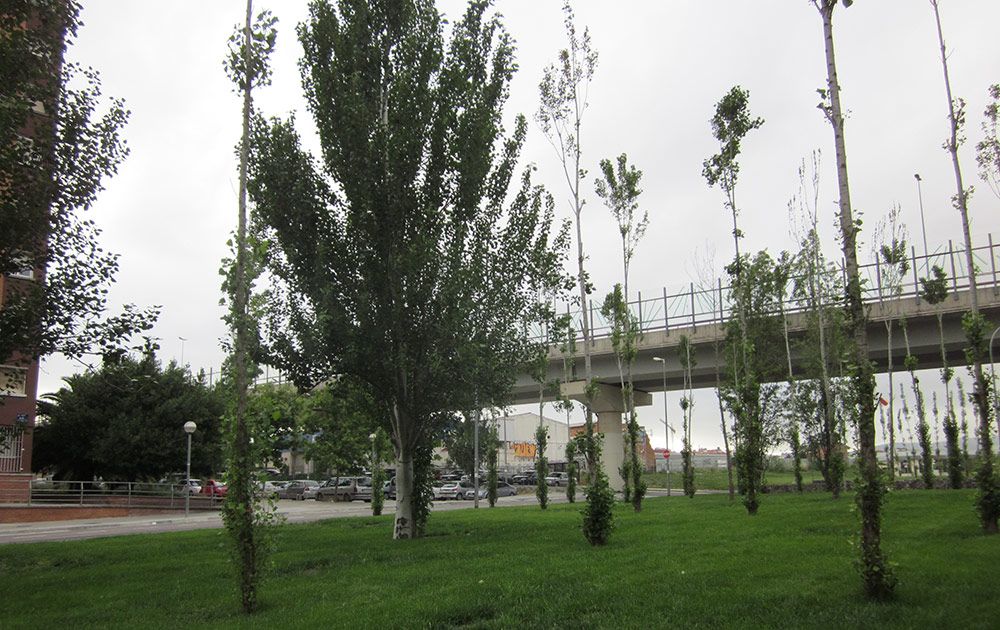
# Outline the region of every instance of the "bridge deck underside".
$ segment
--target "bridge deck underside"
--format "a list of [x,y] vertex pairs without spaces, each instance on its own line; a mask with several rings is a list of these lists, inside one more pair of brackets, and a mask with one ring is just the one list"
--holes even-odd
[[[917,358],[919,369],[938,368],[942,366],[938,314],[942,316],[942,330],[947,363],[955,367],[965,365],[964,347],[965,341],[960,319],[968,309],[968,291],[950,296],[944,303],[935,306],[909,298],[870,306],[868,327],[869,357],[878,372],[886,372],[888,368],[888,321],[892,322],[893,370],[903,371],[903,361],[907,353],[899,320],[903,315],[906,319],[910,353]],[[664,390],[664,368],[667,392],[683,389],[683,373],[677,353],[680,337],[686,334],[690,340],[698,362],[692,374],[694,389],[716,387],[716,344],[722,353],[724,333],[723,325],[709,324],[693,327],[644,332],[639,344],[638,356],[633,366],[633,381],[637,390],[651,392]],[[599,338],[592,342],[592,363],[594,376],[601,382],[612,385],[620,384],[620,373],[608,338]],[[550,354],[549,380],[570,381],[584,378],[582,350],[568,358],[555,351]],[[798,349],[805,331],[805,319],[800,313],[788,316],[794,372],[801,369],[801,353]],[[991,322],[1000,321],[1000,298],[995,287],[979,289],[980,309]],[[514,404],[538,402],[538,384],[522,374],[514,388]],[[556,399],[556,391],[548,390],[544,398],[550,401]],[[655,361],[654,357],[664,358],[666,364]],[[724,375],[724,362],[718,367]],[[567,366],[567,359],[572,359],[572,366]]]

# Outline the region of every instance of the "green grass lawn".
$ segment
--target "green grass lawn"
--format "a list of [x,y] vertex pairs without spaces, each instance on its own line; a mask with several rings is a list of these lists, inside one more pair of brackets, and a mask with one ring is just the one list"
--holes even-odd
[[[695,469],[695,489],[728,490],[728,472],[724,469]],[[767,471],[765,483],[771,485],[795,485],[794,474],[790,472]],[[667,472],[657,472],[655,473],[644,473],[643,478],[649,487],[663,488],[667,487]],[[822,477],[819,471],[805,470],[803,474],[803,484],[810,484],[814,482],[822,482]],[[683,484],[682,473],[680,469],[671,471],[671,484],[673,488],[681,488]]]
[[981,535],[969,491],[903,491],[890,494],[885,515],[884,546],[900,577],[897,600],[887,605],[863,602],[851,547],[857,524],[851,496],[835,501],[823,493],[766,496],[759,515],[752,518],[723,495],[650,499],[640,515],[620,504],[617,529],[608,547],[591,548],[580,533],[580,505],[555,505],[545,512],[532,508],[466,510],[433,514],[425,540],[390,541],[391,517],[349,518],[281,528],[272,573],[261,591],[262,610],[250,619],[240,615],[224,534],[216,530],[71,542],[0,546],[0,626],[5,628],[158,627],[455,627],[498,628],[811,627],[996,628],[1000,605],[1000,538]]

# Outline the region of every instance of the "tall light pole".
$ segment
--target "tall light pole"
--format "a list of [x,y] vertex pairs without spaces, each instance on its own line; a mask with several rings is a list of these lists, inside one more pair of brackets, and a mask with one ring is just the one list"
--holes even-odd
[[922,180],[920,174],[913,174],[917,183],[918,197],[921,221],[922,235],[923,239],[925,262],[925,274],[928,273],[929,257],[928,259],[929,253],[927,243],[926,229],[924,217],[924,210],[923,206],[921,184]]
[[189,507],[191,490],[190,486],[191,466],[191,453],[192,435],[195,431],[197,427],[196,423],[192,421],[188,421],[182,426],[187,436],[187,449],[186,474],[184,486],[185,490],[185,517],[189,516]]
[[653,357],[653,360],[660,363],[662,368],[663,384],[664,423],[665,427],[667,450],[667,471],[668,475],[667,480],[667,486],[668,496],[671,496],[671,459],[672,453],[670,447],[670,434],[671,430],[669,425],[668,416],[666,373],[666,363],[664,359],[660,357]]
[[188,340],[180,335],[178,338],[181,342],[181,351],[180,364],[183,369],[184,366],[184,352],[185,342]]

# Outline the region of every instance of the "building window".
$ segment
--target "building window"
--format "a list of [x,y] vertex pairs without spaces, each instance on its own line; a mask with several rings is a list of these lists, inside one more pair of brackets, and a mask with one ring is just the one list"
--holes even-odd
[[22,397],[26,397],[26,383],[27,369],[13,366],[0,366],[0,396]]
[[23,431],[17,429],[13,427],[5,426],[0,427],[0,472],[21,472],[21,459],[23,447]]

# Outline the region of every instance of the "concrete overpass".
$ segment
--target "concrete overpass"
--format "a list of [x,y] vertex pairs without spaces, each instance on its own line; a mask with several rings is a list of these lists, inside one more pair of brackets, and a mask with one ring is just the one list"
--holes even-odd
[[[887,369],[887,322],[906,316],[911,353],[918,358],[920,368],[936,368],[941,366],[937,314],[942,313],[947,361],[951,366],[964,364],[964,336],[960,318],[969,310],[971,297],[964,269],[964,251],[950,247],[947,251],[927,256],[912,254],[910,275],[898,295],[892,296],[882,286],[878,264],[863,265],[860,272],[868,279],[864,296],[868,309],[869,356],[881,373]],[[725,338],[724,326],[731,314],[727,300],[728,290],[719,280],[714,288],[704,289],[690,285],[689,291],[650,299],[641,297],[630,303],[630,309],[641,327],[637,358],[633,366],[633,381],[637,391],[653,392],[664,391],[664,371],[667,391],[682,389],[683,374],[677,351],[681,336],[687,335],[696,353],[697,363],[692,375],[695,389],[715,387],[715,368],[714,343]],[[1000,265],[1000,243],[994,244],[991,236],[988,246],[974,248],[980,309],[991,322],[1000,323],[1000,287],[997,270]],[[591,321],[595,322],[591,353],[594,378],[611,387],[619,385],[620,377],[607,325],[595,308],[591,308]],[[570,382],[584,379],[582,339],[578,332],[576,353],[565,354],[555,347],[549,351],[548,381]],[[949,272],[949,294],[944,302],[933,306],[921,298],[918,273],[926,277],[925,267],[937,265]],[[802,337],[806,327],[802,305],[790,300],[785,306],[793,345],[793,370],[799,367],[793,341]],[[538,401],[538,384],[525,374],[516,379],[512,404],[526,404]],[[902,334],[897,322],[893,334],[893,364],[901,370],[905,353]],[[555,400],[558,392],[552,390],[545,392],[545,401]],[[574,313],[574,329],[580,330],[579,313]],[[568,359],[572,365],[568,378],[564,371]],[[653,357],[664,358],[665,363],[654,362]]]
[[[946,356],[950,366],[964,365],[965,336],[961,326],[961,317],[969,310],[970,294],[966,288],[937,306],[910,298],[900,298],[869,305],[869,356],[880,373],[886,371],[888,362],[888,338],[886,321],[893,320],[893,362],[895,370],[901,370],[906,353],[898,320],[906,316],[911,354],[918,358],[920,369],[941,367],[937,314],[942,313]],[[724,323],[713,322],[682,327],[644,331],[638,343],[638,356],[632,368],[634,387],[641,392],[663,392],[665,375],[667,392],[683,388],[683,372],[677,350],[682,335],[688,336],[697,360],[692,376],[694,389],[715,387],[715,343],[725,339]],[[620,377],[610,338],[605,336],[592,340],[592,364],[594,377],[604,384],[615,386],[620,382]],[[549,381],[574,381],[584,379],[583,352],[579,347],[575,354],[565,355],[554,348],[549,355]],[[1000,322],[1000,286],[992,286],[978,288],[980,309],[991,322]],[[538,384],[523,374],[517,381],[514,391],[514,404],[538,402]],[[787,316],[793,351],[793,371],[800,367],[794,343],[804,335],[806,326],[804,313],[792,313]],[[567,380],[564,374],[564,359],[572,359],[572,370]],[[547,401],[555,400],[558,392],[549,389],[544,396]],[[665,363],[654,361],[654,357],[663,358]]]
[[[868,317],[869,356],[880,373],[886,371],[888,362],[887,322],[894,322],[892,362],[901,371],[906,351],[898,321],[905,316],[911,354],[918,358],[920,368],[941,367],[938,315],[942,315],[945,352],[949,365],[964,365],[964,335],[960,318],[970,309],[971,298],[963,251],[950,245],[946,251],[918,257],[911,248],[910,274],[899,291],[892,292],[883,287],[879,263],[861,266]],[[683,372],[677,351],[681,337],[687,335],[697,356],[697,364],[692,373],[694,389],[715,387],[717,359],[714,346],[725,339],[724,325],[731,315],[727,298],[728,291],[718,280],[715,287],[697,288],[691,283],[689,291],[643,299],[641,294],[628,306],[639,325],[638,355],[632,367],[637,406],[652,405],[651,392],[683,389]],[[601,384],[592,405],[598,421],[597,431],[604,434],[604,470],[617,491],[624,485],[618,472],[624,457],[621,414],[625,411],[620,390],[620,376],[607,323],[600,320],[600,314],[592,307],[590,320],[595,333],[591,343],[592,375]],[[1000,244],[994,245],[991,235],[988,246],[974,248],[979,308],[994,323],[1000,321],[1000,285],[996,268],[1000,267]],[[564,353],[558,348],[550,348],[547,381],[562,382],[562,395],[583,401],[584,372],[583,341],[578,333],[576,352]],[[925,278],[934,264],[949,272],[949,293],[945,301],[934,306],[921,298],[918,271]],[[793,371],[801,367],[794,341],[804,336],[807,316],[801,304],[790,300],[784,305],[793,347]],[[539,385],[527,375],[520,375],[513,390],[513,404],[536,403],[539,399]],[[560,395],[555,387],[543,392],[543,400],[552,401]],[[575,330],[580,331],[580,313],[571,313]]]

